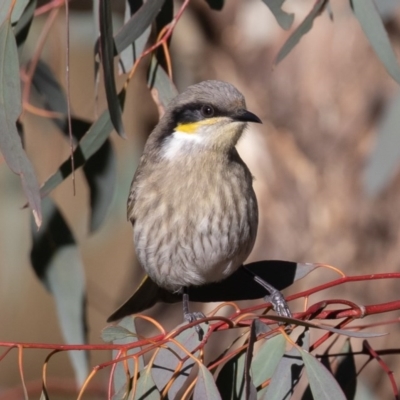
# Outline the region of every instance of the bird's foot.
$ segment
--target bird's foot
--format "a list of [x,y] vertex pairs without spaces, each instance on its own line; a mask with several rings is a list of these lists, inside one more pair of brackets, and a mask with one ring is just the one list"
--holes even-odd
[[[205,315],[201,312],[190,312],[189,309],[189,297],[187,292],[187,288],[183,288],[183,315],[185,320],[189,323],[191,323],[199,319],[205,318]],[[199,324],[195,325],[195,329],[199,337],[200,342],[203,338],[204,334],[203,330]]]
[[279,291],[275,289],[270,292],[270,294],[264,297],[264,301],[269,302],[271,303],[274,310],[279,316],[283,317],[292,318],[292,315],[290,310],[283,296],[280,291]]
[[[184,312],[184,319],[189,323],[191,323],[199,319],[205,318],[205,315],[201,312]],[[195,326],[195,329],[199,337],[199,341],[203,340],[204,332],[200,325],[199,324]]]

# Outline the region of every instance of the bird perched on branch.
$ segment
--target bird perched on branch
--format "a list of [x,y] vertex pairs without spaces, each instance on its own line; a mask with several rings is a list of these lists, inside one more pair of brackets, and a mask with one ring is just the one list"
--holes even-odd
[[[171,101],[161,119],[149,137],[131,186],[128,201],[128,218],[132,223],[135,250],[141,266],[156,285],[171,292],[183,293],[184,318],[192,322],[198,315],[189,312],[187,288],[223,280],[236,271],[243,263],[251,252],[256,238],[258,222],[258,210],[256,197],[252,185],[253,178],[248,168],[239,155],[235,147],[249,122],[262,123],[258,117],[247,110],[243,95],[231,84],[219,81],[205,81],[190,87]],[[291,316],[281,293],[264,282],[273,306],[280,315]],[[129,307],[123,306],[110,317],[109,322],[129,314]]]

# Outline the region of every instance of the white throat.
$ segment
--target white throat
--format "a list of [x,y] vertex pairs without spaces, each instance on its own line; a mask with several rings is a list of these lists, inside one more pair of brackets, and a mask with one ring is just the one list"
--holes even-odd
[[192,150],[196,148],[202,147],[204,144],[205,138],[198,134],[189,134],[185,132],[178,131],[174,131],[165,141],[163,144],[162,156],[167,159],[174,159],[183,153],[186,154]]

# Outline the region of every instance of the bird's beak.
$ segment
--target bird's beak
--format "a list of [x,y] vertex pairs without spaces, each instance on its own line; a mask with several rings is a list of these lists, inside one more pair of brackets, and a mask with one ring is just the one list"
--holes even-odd
[[240,109],[231,117],[235,120],[238,121],[247,122],[262,123],[261,119],[255,115],[256,114],[250,112],[245,109]]

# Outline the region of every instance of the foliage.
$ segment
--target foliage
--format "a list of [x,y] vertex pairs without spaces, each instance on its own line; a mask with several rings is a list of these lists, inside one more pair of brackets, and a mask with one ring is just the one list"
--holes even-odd
[[[104,331],[103,338],[115,344],[99,346],[86,345],[85,292],[83,262],[71,231],[58,207],[46,197],[78,168],[82,167],[90,193],[90,233],[100,229],[106,218],[115,187],[116,173],[115,154],[109,138],[113,129],[124,138],[123,114],[126,90],[140,63],[147,62],[147,84],[160,111],[177,92],[173,82],[169,43],[176,25],[191,1],[182,1],[173,16],[173,0],[127,0],[125,25],[117,32],[113,32],[111,0],[96,1],[94,12],[99,22],[99,39],[94,45],[95,55],[94,67],[97,75],[103,70],[107,107],[95,121],[86,121],[71,115],[69,84],[63,89],[48,66],[41,59],[42,41],[28,64],[20,65],[21,55],[33,19],[41,15],[48,16],[41,35],[44,40],[60,9],[65,6],[68,19],[68,0],[52,0],[38,7],[37,0],[5,0],[0,5],[0,150],[9,168],[20,176],[28,204],[33,213],[31,262],[35,273],[55,298],[62,328],[69,346],[41,346],[4,343],[0,345],[8,348],[1,358],[12,348],[17,347],[21,356],[24,348],[44,348],[56,350],[114,350],[118,352],[113,361],[97,366],[87,378],[88,368],[85,352],[70,352],[82,393],[89,389],[91,378],[102,368],[111,367],[109,398],[159,398],[161,393],[172,398],[179,393],[184,398],[266,398],[287,398],[288,393],[300,391],[298,383],[306,374],[309,384],[302,398],[356,398],[357,371],[354,362],[354,355],[369,355],[369,360],[376,360],[388,374],[395,396],[399,396],[389,369],[366,339],[372,336],[361,331],[368,326],[347,326],[355,319],[400,308],[397,301],[389,304],[360,307],[343,300],[331,300],[307,307],[292,320],[265,315],[268,308],[264,305],[242,310],[232,303],[224,303],[204,320],[178,327],[168,334],[152,319],[147,320],[160,329],[160,335],[143,339],[136,331],[134,320],[146,318],[138,315]],[[23,148],[24,126],[24,113],[31,113],[50,119],[70,142],[71,154],[40,187],[32,166]],[[389,74],[400,84],[400,70],[383,23],[372,0],[349,0],[349,4],[377,55]],[[398,123],[398,100],[383,130],[387,133],[378,146],[366,173],[366,186],[373,189],[389,178],[398,161],[398,146],[392,145],[398,136],[393,134]],[[329,6],[329,0],[315,0],[310,12],[293,31],[276,56],[275,64],[281,62],[312,27],[315,20]],[[234,330],[238,335],[225,352],[210,362],[207,346],[208,340],[214,332]],[[362,352],[352,352],[350,339],[345,341],[341,352],[310,355],[329,339],[337,340],[341,336],[365,338]],[[290,297],[307,299],[311,294],[335,285],[362,280],[399,278],[398,274],[383,274],[375,277],[344,277]],[[283,29],[291,29],[295,16],[283,9],[284,0],[263,0]],[[379,166],[383,156],[382,147],[394,149],[392,167],[383,171]],[[122,87],[118,92],[113,62],[117,59],[124,78]],[[341,319],[334,327],[309,322],[310,319]],[[327,330],[323,337],[311,343],[309,332],[314,329]],[[233,306],[235,311],[227,318],[214,315],[219,309]],[[206,0],[211,9],[223,11],[224,1]],[[40,96],[40,108],[32,104],[32,86]],[[199,322],[206,336],[200,342],[194,329]],[[218,292],[222,300],[231,301],[225,287]],[[43,398],[49,397],[44,368]],[[241,293],[242,298],[253,298],[251,290]],[[347,305],[346,309],[332,309],[331,305]],[[72,268],[62,268],[66,261],[73,264]],[[147,364],[143,361],[146,354],[151,355]],[[294,327],[303,327],[300,336]],[[23,81],[22,96],[19,70]],[[23,381],[23,369],[20,361],[21,376]]]

